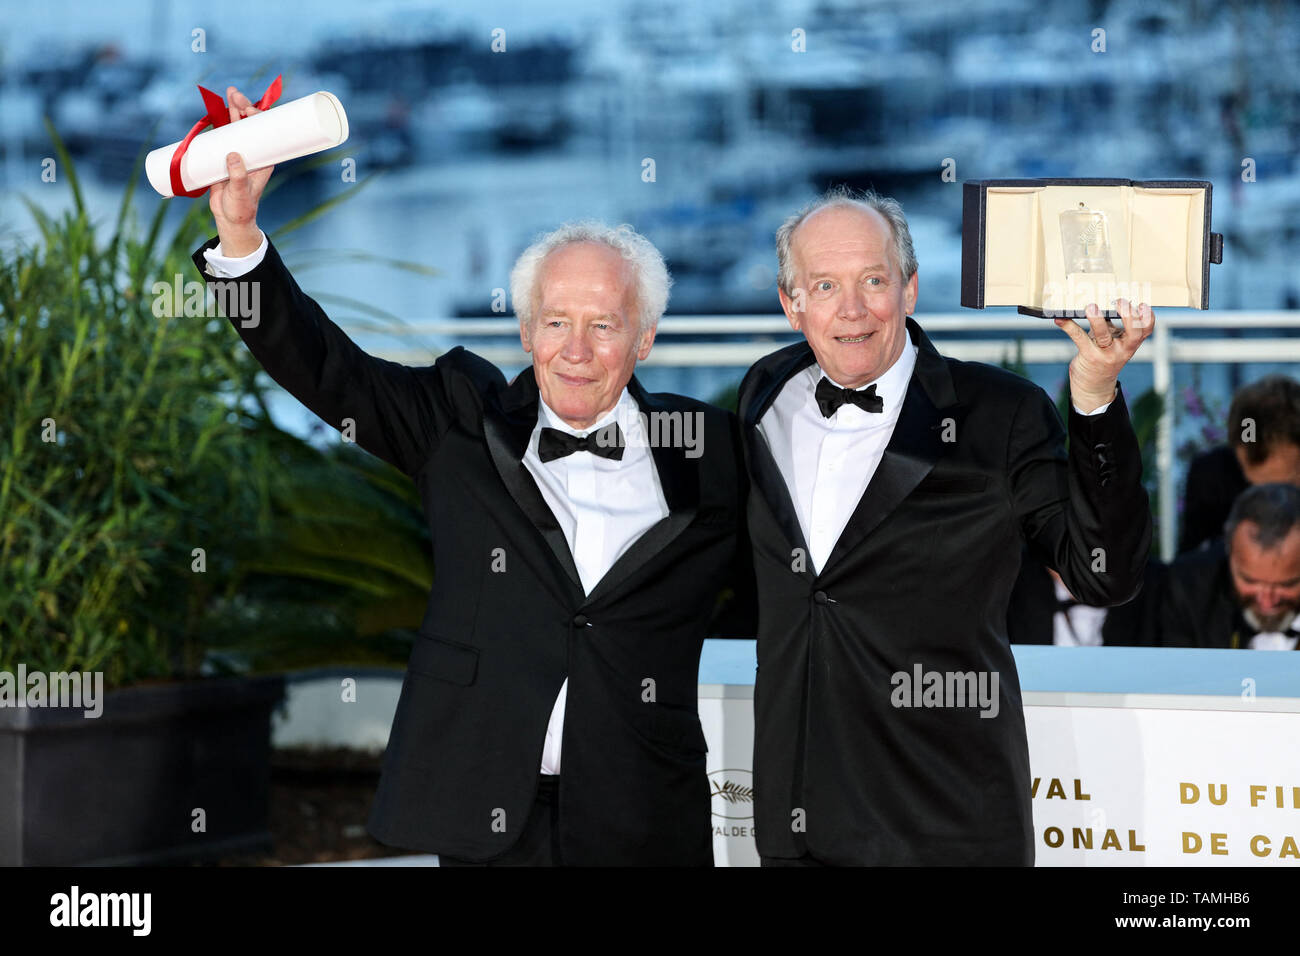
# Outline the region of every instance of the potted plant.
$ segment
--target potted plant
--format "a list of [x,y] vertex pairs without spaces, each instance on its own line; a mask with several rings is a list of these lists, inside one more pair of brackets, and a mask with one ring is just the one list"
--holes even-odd
[[[416,493],[390,467],[343,446],[324,452],[276,427],[266,409],[264,376],[223,318],[185,284],[199,281],[189,255],[210,229],[206,203],[194,202],[164,242],[165,202],[139,236],[130,187],[106,239],[87,214],[72,163],[51,129],[74,206],[56,219],[30,204],[41,241],[0,253],[0,864],[176,862],[256,849],[266,845],[271,713],[283,696],[283,667],[351,661],[403,663],[405,627],[417,625],[432,569]],[[276,234],[313,219],[319,208]]]

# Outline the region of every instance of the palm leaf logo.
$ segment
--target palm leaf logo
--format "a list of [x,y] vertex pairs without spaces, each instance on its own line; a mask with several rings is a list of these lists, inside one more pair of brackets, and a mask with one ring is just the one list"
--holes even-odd
[[725,780],[720,784],[716,781],[712,781],[712,796],[719,797],[731,804],[744,803],[752,803],[754,798],[754,791],[752,787],[744,787],[730,780]]

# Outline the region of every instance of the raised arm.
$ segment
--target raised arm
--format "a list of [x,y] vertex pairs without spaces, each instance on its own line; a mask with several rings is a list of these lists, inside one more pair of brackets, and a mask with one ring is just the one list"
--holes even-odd
[[1105,412],[1086,416],[1073,407],[1069,412],[1069,450],[1058,414],[1045,392],[1036,388],[1024,395],[1011,424],[1008,469],[1015,511],[1030,551],[1044,564],[1057,570],[1074,598],[1092,606],[1111,606],[1129,601],[1140,589],[1153,532],[1148,497],[1141,483],[1141,456],[1122,391],[1117,388]]
[[1057,570],[1069,591],[1080,601],[1097,606],[1110,606],[1130,600],[1140,590],[1152,535],[1148,497],[1141,483],[1141,454],[1118,380],[1119,373],[1154,327],[1154,313],[1145,303],[1136,308],[1121,298],[1116,305],[1125,327],[1117,332],[1093,305],[1088,308],[1091,336],[1069,319],[1056,320],[1080,349],[1069,367],[1070,396],[1068,458],[1064,452],[1064,434],[1054,408],[1042,389],[1033,389],[1020,403],[1012,423],[1008,465],[1017,516],[1029,547],[1044,564]]
[[[333,428],[349,431],[359,446],[413,476],[422,467],[453,415],[438,365],[416,369],[372,356],[360,349],[298,285],[256,223],[259,202],[273,168],[248,172],[237,152],[226,157],[230,180],[213,185],[208,201],[219,233],[192,256],[204,279],[213,286],[231,324],[269,376]],[[227,92],[232,122],[259,111],[233,86]]]

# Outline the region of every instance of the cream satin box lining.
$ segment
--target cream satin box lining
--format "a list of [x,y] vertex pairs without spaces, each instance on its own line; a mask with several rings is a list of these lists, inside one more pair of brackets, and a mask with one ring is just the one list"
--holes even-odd
[[[1210,183],[1190,181],[1149,184],[1120,181],[1018,181],[967,183],[964,196],[962,305],[971,307],[1014,306],[1029,314],[1078,314],[1092,301],[1113,312],[1116,297],[1146,302],[1154,306],[1201,308],[1208,307],[1208,264],[1221,260],[1221,237],[1209,232]],[[1068,272],[1065,220],[1072,216],[1090,224],[1092,267]],[[1078,264],[1077,242],[1070,247]]]

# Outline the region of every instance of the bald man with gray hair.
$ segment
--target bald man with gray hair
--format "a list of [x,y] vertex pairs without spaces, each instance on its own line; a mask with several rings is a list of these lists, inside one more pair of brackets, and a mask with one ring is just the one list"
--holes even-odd
[[[368,830],[384,844],[439,854],[443,865],[712,865],[712,830],[705,741],[697,710],[698,667],[703,641],[729,595],[740,635],[752,617],[752,574],[742,511],[747,487],[735,416],[679,395],[646,392],[634,370],[649,355],[672,284],[661,254],[629,226],[573,222],[541,237],[520,255],[509,280],[522,348],[532,361],[512,382],[483,358],[457,346],[426,367],[409,367],[366,354],[300,289],[255,219],[270,170],[247,171],[237,153],[228,156],[229,180],[212,187],[209,203],[219,233],[193,255],[201,274],[224,295],[255,283],[262,313],[252,322],[230,320],[242,340],[275,381],[336,430],[351,426],[357,445],[407,474],[418,486],[432,537],[436,573],[396,710]],[[232,121],[257,112],[233,87],[228,92]],[[692,431],[663,429],[652,423],[687,420]]]
[[1007,610],[1023,547],[1058,573],[1079,600],[1104,607],[1125,602],[1140,588],[1152,530],[1139,453],[1117,375],[1154,326],[1150,307],[1117,303],[1125,327],[1115,328],[1090,306],[1091,337],[1070,319],[1057,322],[1080,350],[1070,364],[1070,443],[1049,397],[1034,383],[999,368],[942,357],[914,318],[919,271],[901,204],[889,197],[837,188],[790,216],[776,233],[780,305],[802,341],[758,360],[740,385],[739,408],[753,489],[748,514],[759,594],[754,769],[756,841],[764,865],[1027,865],[1034,859],[1027,741],[1016,669],[1007,634]]

